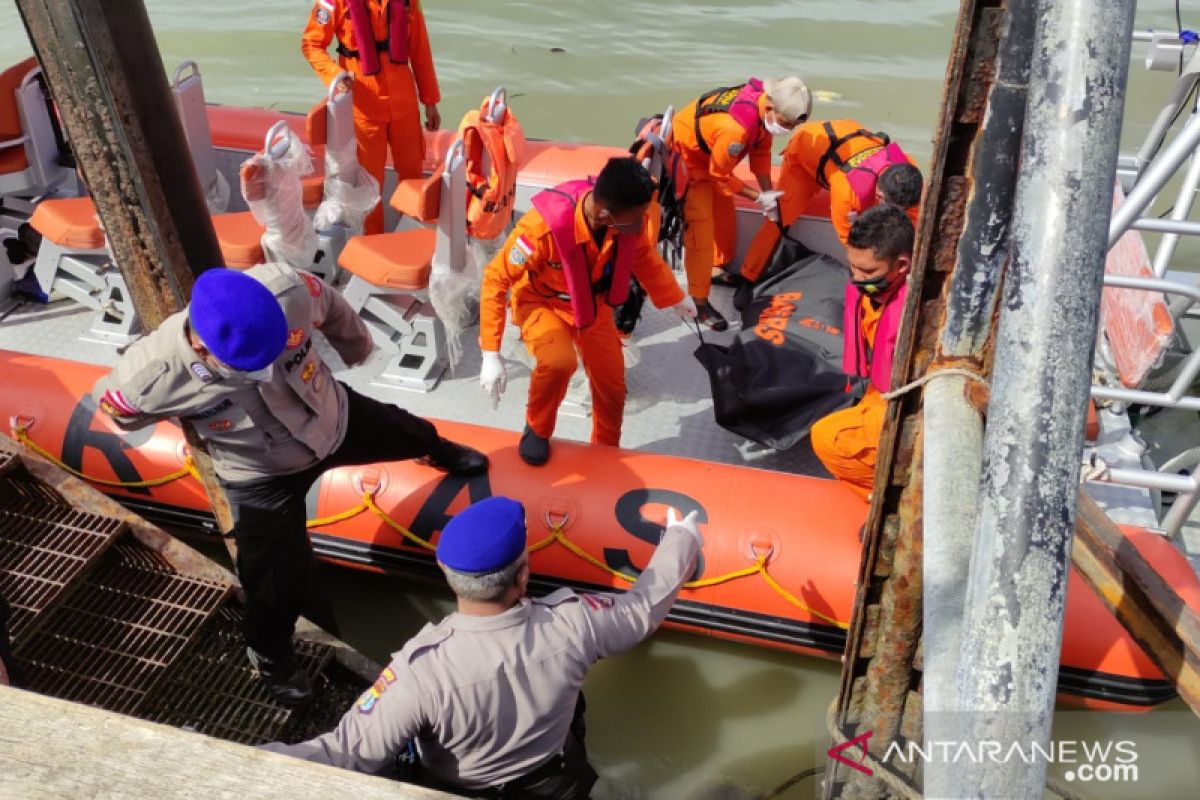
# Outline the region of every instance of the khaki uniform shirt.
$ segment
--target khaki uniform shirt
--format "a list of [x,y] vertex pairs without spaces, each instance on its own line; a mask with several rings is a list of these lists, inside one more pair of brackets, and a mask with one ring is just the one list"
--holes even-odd
[[700,542],[682,527],[669,527],[645,571],[626,594],[578,594],[566,588],[536,600],[525,598],[509,611],[492,617],[452,614],[436,625],[430,624],[405,644],[376,682],[351,708],[332,732],[296,745],[271,744],[263,749],[371,774],[386,770],[409,739],[414,739],[424,768],[440,779],[471,789],[507,783],[536,768],[563,748],[585,674],[596,660],[631,648],[659,627],[696,562]]
[[109,374],[96,383],[92,397],[122,428],[137,429],[171,416],[191,421],[199,436],[207,440],[217,474],[230,484],[301,471],[316,464],[340,444],[347,428],[347,400],[345,391],[319,356],[313,342],[313,329],[319,329],[347,364],[363,362],[374,347],[367,327],[340,294],[311,274],[280,264],[263,264],[247,271],[275,294],[285,313],[289,330],[286,347],[273,364],[272,380],[264,382],[223,378],[204,363],[190,345],[186,310],[169,316],[158,329],[134,343]]

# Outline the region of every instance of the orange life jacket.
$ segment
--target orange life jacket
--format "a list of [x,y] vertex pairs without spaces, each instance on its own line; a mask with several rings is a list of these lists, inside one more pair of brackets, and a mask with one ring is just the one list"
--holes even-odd
[[523,154],[525,138],[522,128],[510,108],[504,107],[499,121],[492,121],[491,116],[493,97],[485,98],[480,108],[467,112],[459,127],[459,135],[463,142],[468,193],[467,218],[468,234],[475,239],[493,239],[504,231],[513,213],[519,162]]

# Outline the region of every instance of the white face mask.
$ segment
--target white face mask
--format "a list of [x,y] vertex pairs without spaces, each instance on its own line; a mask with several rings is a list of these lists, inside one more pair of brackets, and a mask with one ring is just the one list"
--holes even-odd
[[770,115],[764,118],[764,126],[769,133],[774,136],[786,136],[791,134],[792,130],[779,124],[773,111]]
[[269,364],[265,367],[261,369],[253,371],[245,371],[235,370],[227,367],[223,364],[218,363],[215,367],[217,372],[223,378],[230,380],[247,380],[255,382],[269,382],[273,376],[273,364]]

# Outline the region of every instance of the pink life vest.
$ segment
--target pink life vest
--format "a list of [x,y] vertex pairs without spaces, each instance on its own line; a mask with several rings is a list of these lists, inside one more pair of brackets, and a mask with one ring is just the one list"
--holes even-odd
[[861,328],[861,294],[851,282],[847,284],[844,295],[843,334],[844,338],[843,355],[843,370],[849,375],[869,378],[875,389],[884,394],[891,390],[891,375],[896,341],[907,294],[907,276],[903,276],[900,287],[888,294],[876,331],[874,347],[869,346]]
[[746,149],[752,149],[764,129],[760,124],[760,116],[758,108],[758,100],[764,92],[762,83],[759,79],[750,77],[744,85],[716,89],[701,96],[697,102],[694,116],[695,136],[701,150],[711,156],[711,148],[702,136],[700,126],[700,118],[715,113],[728,113],[749,135]]
[[858,199],[860,208],[864,210],[876,204],[876,186],[880,175],[890,166],[910,163],[908,157],[897,143],[889,141],[886,145],[875,151],[857,164],[853,157],[842,167],[852,190]]
[[385,42],[375,42],[367,0],[346,0],[357,50],[350,50],[339,43],[338,52],[343,56],[359,58],[364,76],[376,75],[381,69],[378,52],[386,49],[390,60],[395,64],[407,64],[409,56],[409,12],[410,0],[387,0],[388,36]]
[[561,261],[568,290],[567,296],[562,298],[570,301],[576,329],[582,329],[591,325],[596,317],[596,294],[604,290],[606,303],[614,307],[625,302],[629,294],[634,253],[637,243],[637,235],[617,233],[614,261],[605,267],[609,278],[607,287],[603,286],[604,278],[597,284],[592,283],[585,249],[575,241],[575,209],[583,196],[593,188],[595,179],[591,176],[586,180],[569,181],[533,195],[532,204],[548,225]]

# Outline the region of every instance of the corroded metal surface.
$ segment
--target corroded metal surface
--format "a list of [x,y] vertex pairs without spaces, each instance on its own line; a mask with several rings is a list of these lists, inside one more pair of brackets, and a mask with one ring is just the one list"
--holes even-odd
[[[922,656],[922,450],[921,391],[917,389],[890,404],[878,453],[875,496],[867,525],[856,605],[850,628],[834,722],[841,734],[852,737],[870,732],[869,752],[878,759],[892,741],[921,737],[922,699],[919,691]],[[895,373],[897,385],[924,374],[935,361],[944,320],[948,285],[958,261],[958,247],[973,189],[971,166],[974,146],[987,115],[986,100],[994,81],[1006,10],[1000,1],[963,0],[948,63],[945,99],[937,132],[914,254],[909,297],[897,350]],[[895,791],[878,778],[830,759],[827,765],[824,796],[853,798],[884,797]],[[894,781],[904,765],[890,764]],[[915,783],[915,775],[905,774],[908,783]]]

